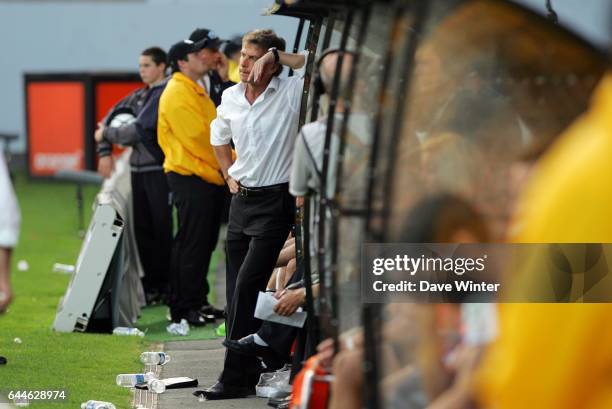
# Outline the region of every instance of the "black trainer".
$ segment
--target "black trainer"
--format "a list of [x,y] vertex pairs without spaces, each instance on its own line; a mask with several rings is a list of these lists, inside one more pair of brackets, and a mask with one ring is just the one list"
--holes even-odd
[[202,315],[215,317],[213,318],[218,319],[220,319],[225,318],[225,314],[224,310],[218,309],[212,305],[211,304],[207,304],[203,306],[199,310]]

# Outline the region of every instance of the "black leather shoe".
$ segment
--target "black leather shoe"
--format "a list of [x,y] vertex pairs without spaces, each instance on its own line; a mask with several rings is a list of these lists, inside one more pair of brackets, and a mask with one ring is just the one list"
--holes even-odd
[[184,318],[186,319],[189,324],[189,325],[197,327],[202,327],[206,325],[206,319],[198,312],[200,311],[193,310],[188,312]]
[[209,388],[203,391],[197,391],[193,394],[197,396],[203,394],[207,400],[216,400],[231,399],[244,398],[250,395],[255,395],[255,387],[246,387],[230,385],[223,384],[222,382],[218,382]]
[[255,357],[262,359],[265,365],[267,370],[275,370],[283,367],[284,363],[282,359],[276,354],[272,348],[258,345],[255,342],[253,334],[238,340],[225,339],[222,344],[230,350],[237,353],[248,356]]
[[216,319],[220,319],[225,318],[225,314],[224,310],[220,309],[218,309],[212,305],[211,304],[207,304],[207,305],[202,306],[200,310],[198,311],[203,315],[208,316],[212,316]]
[[6,365],[7,363],[7,359],[5,357],[1,356],[0,357],[0,365]]

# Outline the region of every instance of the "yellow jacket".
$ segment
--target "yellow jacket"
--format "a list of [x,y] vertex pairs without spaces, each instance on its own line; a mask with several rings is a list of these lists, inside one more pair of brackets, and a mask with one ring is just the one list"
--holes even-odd
[[[483,407],[499,409],[597,409],[612,408],[612,304],[507,304],[500,307],[500,337],[487,353],[477,377],[477,393]],[[517,220],[521,230],[513,241],[527,243],[612,243],[612,85],[612,76],[608,75],[601,83],[595,93],[591,109],[571,126],[539,164],[538,172],[526,190]],[[541,274],[524,274],[518,278],[521,285],[530,285],[536,280],[547,280],[546,271]]]
[[165,155],[165,160],[163,166],[166,173],[173,172],[183,175],[195,175],[212,184],[221,185],[225,184],[221,171],[210,142],[210,123],[216,118],[216,107],[203,88],[182,73],[178,72],[173,74],[160,98],[158,124],[158,142]]

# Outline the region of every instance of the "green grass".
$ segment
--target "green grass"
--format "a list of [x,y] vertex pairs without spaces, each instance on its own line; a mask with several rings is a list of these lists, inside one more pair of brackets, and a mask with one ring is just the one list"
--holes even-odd
[[[27,181],[23,175],[18,175],[15,186],[22,213],[22,227],[20,241],[13,255],[13,285],[16,298],[8,313],[0,317],[0,354],[8,358],[8,365],[0,367],[0,391],[5,393],[9,390],[66,389],[69,395],[67,401],[60,403],[33,403],[30,407],[61,409],[78,408],[80,403],[89,399],[106,400],[112,402],[119,408],[129,408],[131,397],[129,390],[117,387],[114,381],[118,373],[139,372],[142,368],[138,358],[140,352],[148,348],[148,341],[136,338],[94,334],[55,333],[51,329],[59,299],[65,293],[70,276],[51,272],[53,262],[74,264],[82,241],[77,234],[78,227],[74,185],[51,182],[39,182]],[[98,189],[91,186],[85,190],[86,222],[90,219],[92,201]],[[15,265],[20,259],[29,262],[29,270],[25,272],[16,271]],[[13,342],[15,338],[21,338],[22,344]]]
[[188,336],[174,336],[167,333],[166,328],[169,324],[166,318],[167,306],[155,306],[143,309],[139,320],[136,325],[140,329],[146,332],[146,340],[154,342],[193,340],[212,339],[216,338],[214,331],[222,321],[218,319],[216,324],[208,324],[204,327],[191,327]]
[[[218,338],[215,334],[215,329],[221,324],[222,320],[217,320],[217,322],[208,324],[204,327],[191,327],[188,336],[174,336],[167,333],[166,328],[169,324],[167,317],[168,308],[162,305],[158,306],[144,308],[136,325],[140,329],[145,331],[147,340],[153,342],[177,341],[190,340],[201,340]],[[214,251],[212,256],[210,266],[210,271],[207,277],[209,285],[210,291],[209,301],[214,304],[216,300],[214,288],[215,288],[215,279],[217,262],[219,255],[218,251]]]

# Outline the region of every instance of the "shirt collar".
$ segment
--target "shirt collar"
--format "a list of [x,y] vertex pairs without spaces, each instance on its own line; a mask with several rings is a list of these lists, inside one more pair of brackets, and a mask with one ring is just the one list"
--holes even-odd
[[270,89],[276,90],[279,88],[280,80],[278,76],[274,76],[271,80],[266,90],[266,92]]
[[[258,101],[261,97],[262,100],[266,98],[268,93],[272,90],[277,91],[280,84],[280,80],[278,76],[274,76],[262,94],[258,97]],[[240,94],[244,100],[247,105],[248,103],[245,95],[246,91],[247,85],[246,83],[241,81],[238,84],[240,88]],[[257,103],[257,101],[254,102]]]
[[280,78],[279,80],[278,76],[274,76],[271,80],[261,96],[264,101],[267,98],[269,94],[277,91],[279,87],[280,83]]

